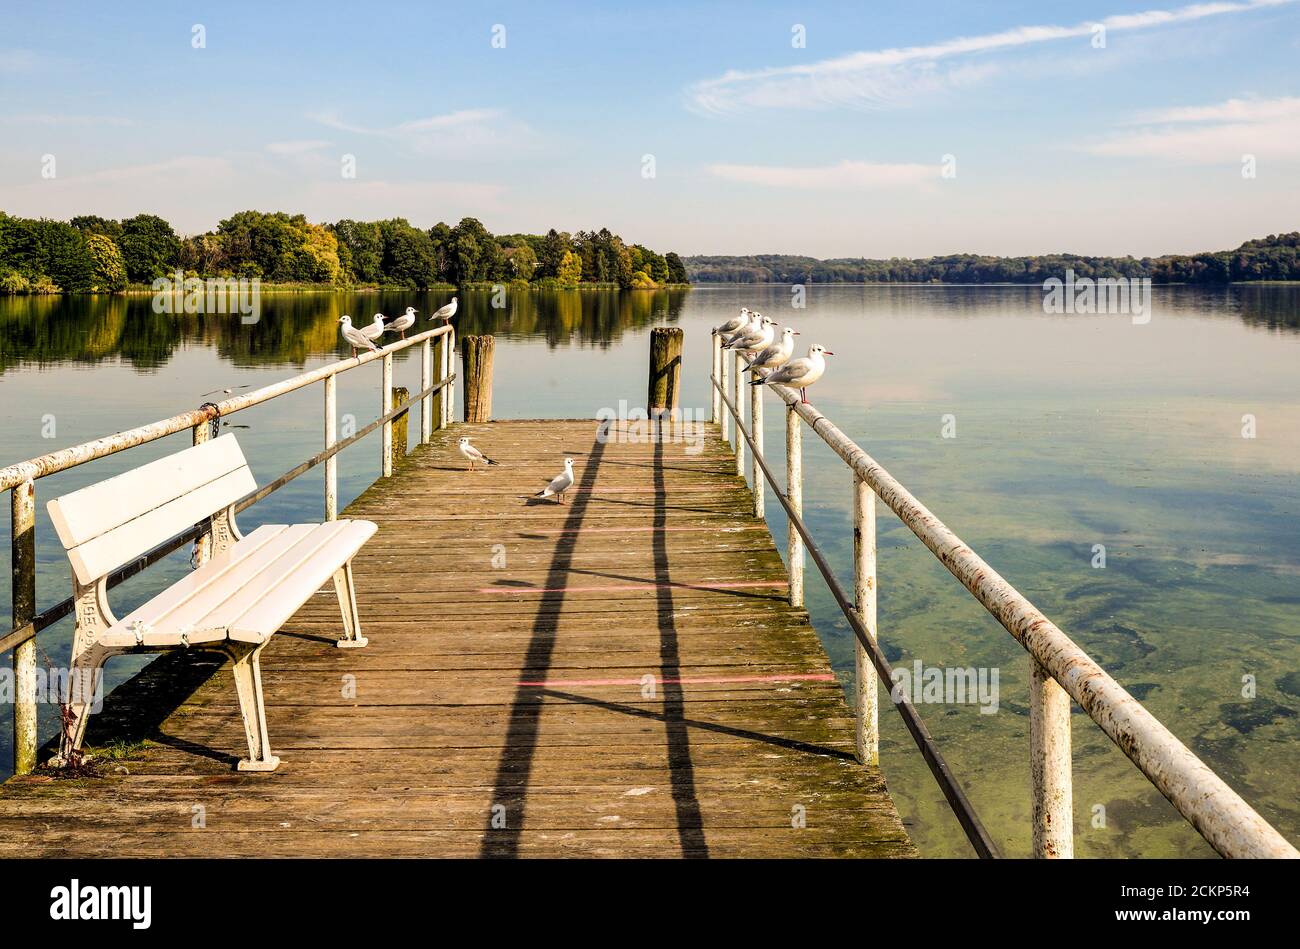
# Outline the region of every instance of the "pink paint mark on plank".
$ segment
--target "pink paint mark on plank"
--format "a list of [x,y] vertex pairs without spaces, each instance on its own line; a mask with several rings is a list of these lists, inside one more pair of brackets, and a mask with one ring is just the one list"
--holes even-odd
[[549,588],[493,587],[481,588],[476,592],[482,594],[496,594],[595,592],[633,591],[676,588],[681,589],[704,590],[786,587],[788,581],[773,581],[721,582],[717,583],[693,584],[680,582],[615,585],[572,586]]
[[765,525],[724,527],[652,527],[596,528],[536,529],[527,529],[526,533],[545,534],[558,534],[581,533],[587,534],[610,533],[673,532],[737,533],[741,532],[767,530]]
[[[671,678],[654,677],[656,684],[721,684],[763,682],[813,681],[824,682],[835,681],[834,674],[776,674],[753,676],[710,676]],[[625,679],[589,679],[522,681],[514,683],[518,686],[533,687],[586,686],[639,686],[643,684],[643,678],[629,678]]]

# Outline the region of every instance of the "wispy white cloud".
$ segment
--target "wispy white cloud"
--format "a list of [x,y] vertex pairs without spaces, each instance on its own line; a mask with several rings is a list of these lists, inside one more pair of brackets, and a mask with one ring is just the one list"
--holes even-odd
[[709,167],[709,172],[717,177],[739,182],[777,188],[812,190],[866,190],[921,185],[938,180],[940,171],[939,166],[914,163],[879,163],[845,160],[833,165],[804,167],[727,164],[714,164]]
[[297,140],[268,143],[265,147],[268,152],[278,155],[300,155],[317,152],[329,146],[331,141],[317,139]]
[[1300,157],[1300,97],[1280,97],[1269,99],[1232,99],[1212,105],[1170,108],[1141,114],[1133,120],[1144,126],[1085,146],[1085,150],[1096,155],[1133,158],[1155,158],[1195,164],[1219,164],[1240,162],[1244,154],[1253,154],[1259,159],[1286,159]]
[[720,114],[758,108],[827,108],[839,106],[880,107],[984,79],[1001,69],[997,61],[964,62],[962,58],[1015,50],[1049,42],[1091,36],[1098,25],[1111,32],[1154,28],[1288,4],[1296,0],[1220,0],[1176,8],[1117,15],[1073,25],[1020,26],[990,34],[953,39],[933,44],[858,52],[809,64],[753,70],[730,70],[720,76],[695,83],[686,90],[690,107],[705,114]]
[[523,123],[510,117],[504,110],[488,108],[458,110],[444,114],[419,118],[384,127],[368,127],[346,121],[335,111],[310,112],[307,118],[329,128],[354,135],[380,137],[400,143],[421,155],[446,158],[464,158],[519,148],[531,138],[531,130]]

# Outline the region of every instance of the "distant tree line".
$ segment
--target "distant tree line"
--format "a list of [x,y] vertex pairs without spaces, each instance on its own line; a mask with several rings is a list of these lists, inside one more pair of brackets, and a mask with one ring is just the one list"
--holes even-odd
[[0,293],[112,292],[184,271],[187,276],[256,278],[275,283],[326,284],[345,287],[371,285],[426,289],[431,286],[523,282],[544,286],[571,287],[596,284],[627,289],[646,289],[689,282],[685,266],[677,253],[661,254],[639,244],[628,244],[607,229],[570,233],[551,230],[545,235],[492,235],[477,219],[466,217],[453,227],[442,222],[424,231],[402,218],[370,222],[343,220],[333,224],[313,224],[302,215],[244,210],[222,221],[214,231],[183,238],[162,218],[147,213],[119,221],[88,214],[66,222],[14,217],[0,211]]
[[1061,277],[1070,268],[1079,277],[1150,277],[1154,282],[1210,284],[1261,280],[1300,281],[1300,231],[1248,241],[1235,250],[1150,258],[1085,256],[1069,254],[1055,254],[1030,257],[1002,257],[962,254],[917,259],[897,258],[887,259],[845,258],[821,260],[809,257],[782,255],[726,256],[696,256],[684,258],[692,282],[761,283],[1016,283],[1039,284],[1051,277]]

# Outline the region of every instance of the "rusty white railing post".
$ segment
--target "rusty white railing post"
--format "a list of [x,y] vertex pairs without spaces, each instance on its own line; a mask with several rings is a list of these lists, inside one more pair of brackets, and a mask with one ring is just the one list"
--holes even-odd
[[[793,408],[787,406],[786,417],[786,462],[787,500],[797,516],[802,518],[802,455],[800,418]],[[787,518],[787,554],[789,585],[789,602],[791,606],[800,607],[804,606],[804,551],[803,542],[792,518]]]
[[[392,393],[393,369],[393,358],[391,353],[384,353],[382,361],[381,388],[381,403],[380,416],[386,415],[393,408]],[[386,477],[391,476],[393,469],[392,454],[393,429],[391,420],[381,424],[381,476]]]
[[[447,367],[445,378],[455,372],[456,340],[455,330],[451,328],[451,324],[448,322],[449,332],[445,334]],[[446,387],[446,396],[444,400],[445,414],[445,424],[450,425],[454,418],[455,392],[455,382]]]
[[[324,448],[330,448],[337,442],[337,376],[331,375],[324,379]],[[337,472],[337,454],[325,460],[324,487],[324,517],[326,521],[337,520],[338,485]]]
[[[721,347],[721,337],[715,332],[711,337],[712,353],[712,378],[721,381],[722,354]],[[716,424],[725,424],[722,416],[721,395],[717,388],[711,384],[711,417],[710,421]]]
[[758,459],[764,456],[763,427],[763,386],[748,385],[750,392],[752,433],[755,447],[751,453],[751,470],[753,502],[753,515],[758,518],[763,518],[765,513],[765,479]]
[[734,450],[735,454],[735,470],[737,475],[743,477],[745,473],[744,466],[744,439],[741,433],[740,429],[744,422],[744,402],[742,397],[744,384],[743,373],[743,358],[738,351],[734,357],[734,378],[733,382],[734,392],[734,402],[736,414],[736,426]]
[[[873,641],[877,638],[876,521],[875,495],[871,487],[855,473],[853,477],[853,549],[855,608],[866,632]],[[879,762],[878,675],[865,649],[855,638],[855,683],[856,751],[859,762],[876,766]]]
[[[203,565],[210,559],[212,546],[212,533],[209,526],[195,539],[191,560],[192,567],[196,568]],[[212,437],[212,420],[205,419],[192,427],[192,444],[196,446],[208,442]]]
[[721,437],[725,442],[729,439],[731,432],[731,414],[721,405],[721,394],[729,392],[729,381],[730,377],[729,364],[725,351],[721,349],[721,339],[719,338],[718,364],[719,368],[717,375],[718,383],[721,388],[721,393],[716,393],[718,397],[721,429]]
[[1030,657],[1031,673],[1029,710],[1033,854],[1041,858],[1072,858],[1073,852],[1070,697],[1035,658]]
[[[11,595],[13,628],[19,628],[33,621],[36,614],[35,501],[35,481],[27,480],[11,489]],[[35,768],[37,751],[36,682],[36,643],[34,637],[14,647],[12,654],[14,682],[13,731],[13,770],[15,774],[27,774]]]
[[[421,344],[421,362],[420,391],[424,392],[433,384],[432,341],[426,338]],[[433,398],[431,394],[421,398],[421,416],[420,443],[424,444],[430,441],[433,428],[432,419]]]

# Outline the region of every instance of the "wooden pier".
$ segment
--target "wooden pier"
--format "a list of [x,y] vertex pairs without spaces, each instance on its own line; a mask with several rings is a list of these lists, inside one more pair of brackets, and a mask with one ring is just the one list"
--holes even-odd
[[[0,856],[319,856],[906,857],[916,855],[878,769],[854,760],[854,718],[804,610],[787,605],[787,574],[717,425],[667,431],[657,440],[588,421],[463,423],[442,429],[349,507],[345,515],[376,521],[380,530],[354,562],[366,649],[338,649],[339,615],[332,588],[320,592],[267,647],[262,663],[272,749],[284,760],[273,774],[242,774],[232,770],[243,732],[228,669],[184,655],[165,655],[111,695],[90,726],[87,745],[99,749],[94,776],[66,777],[41,769],[0,786]],[[564,457],[574,458],[577,482],[563,505],[530,497],[561,469]],[[464,434],[501,466],[469,473],[455,443]]]

